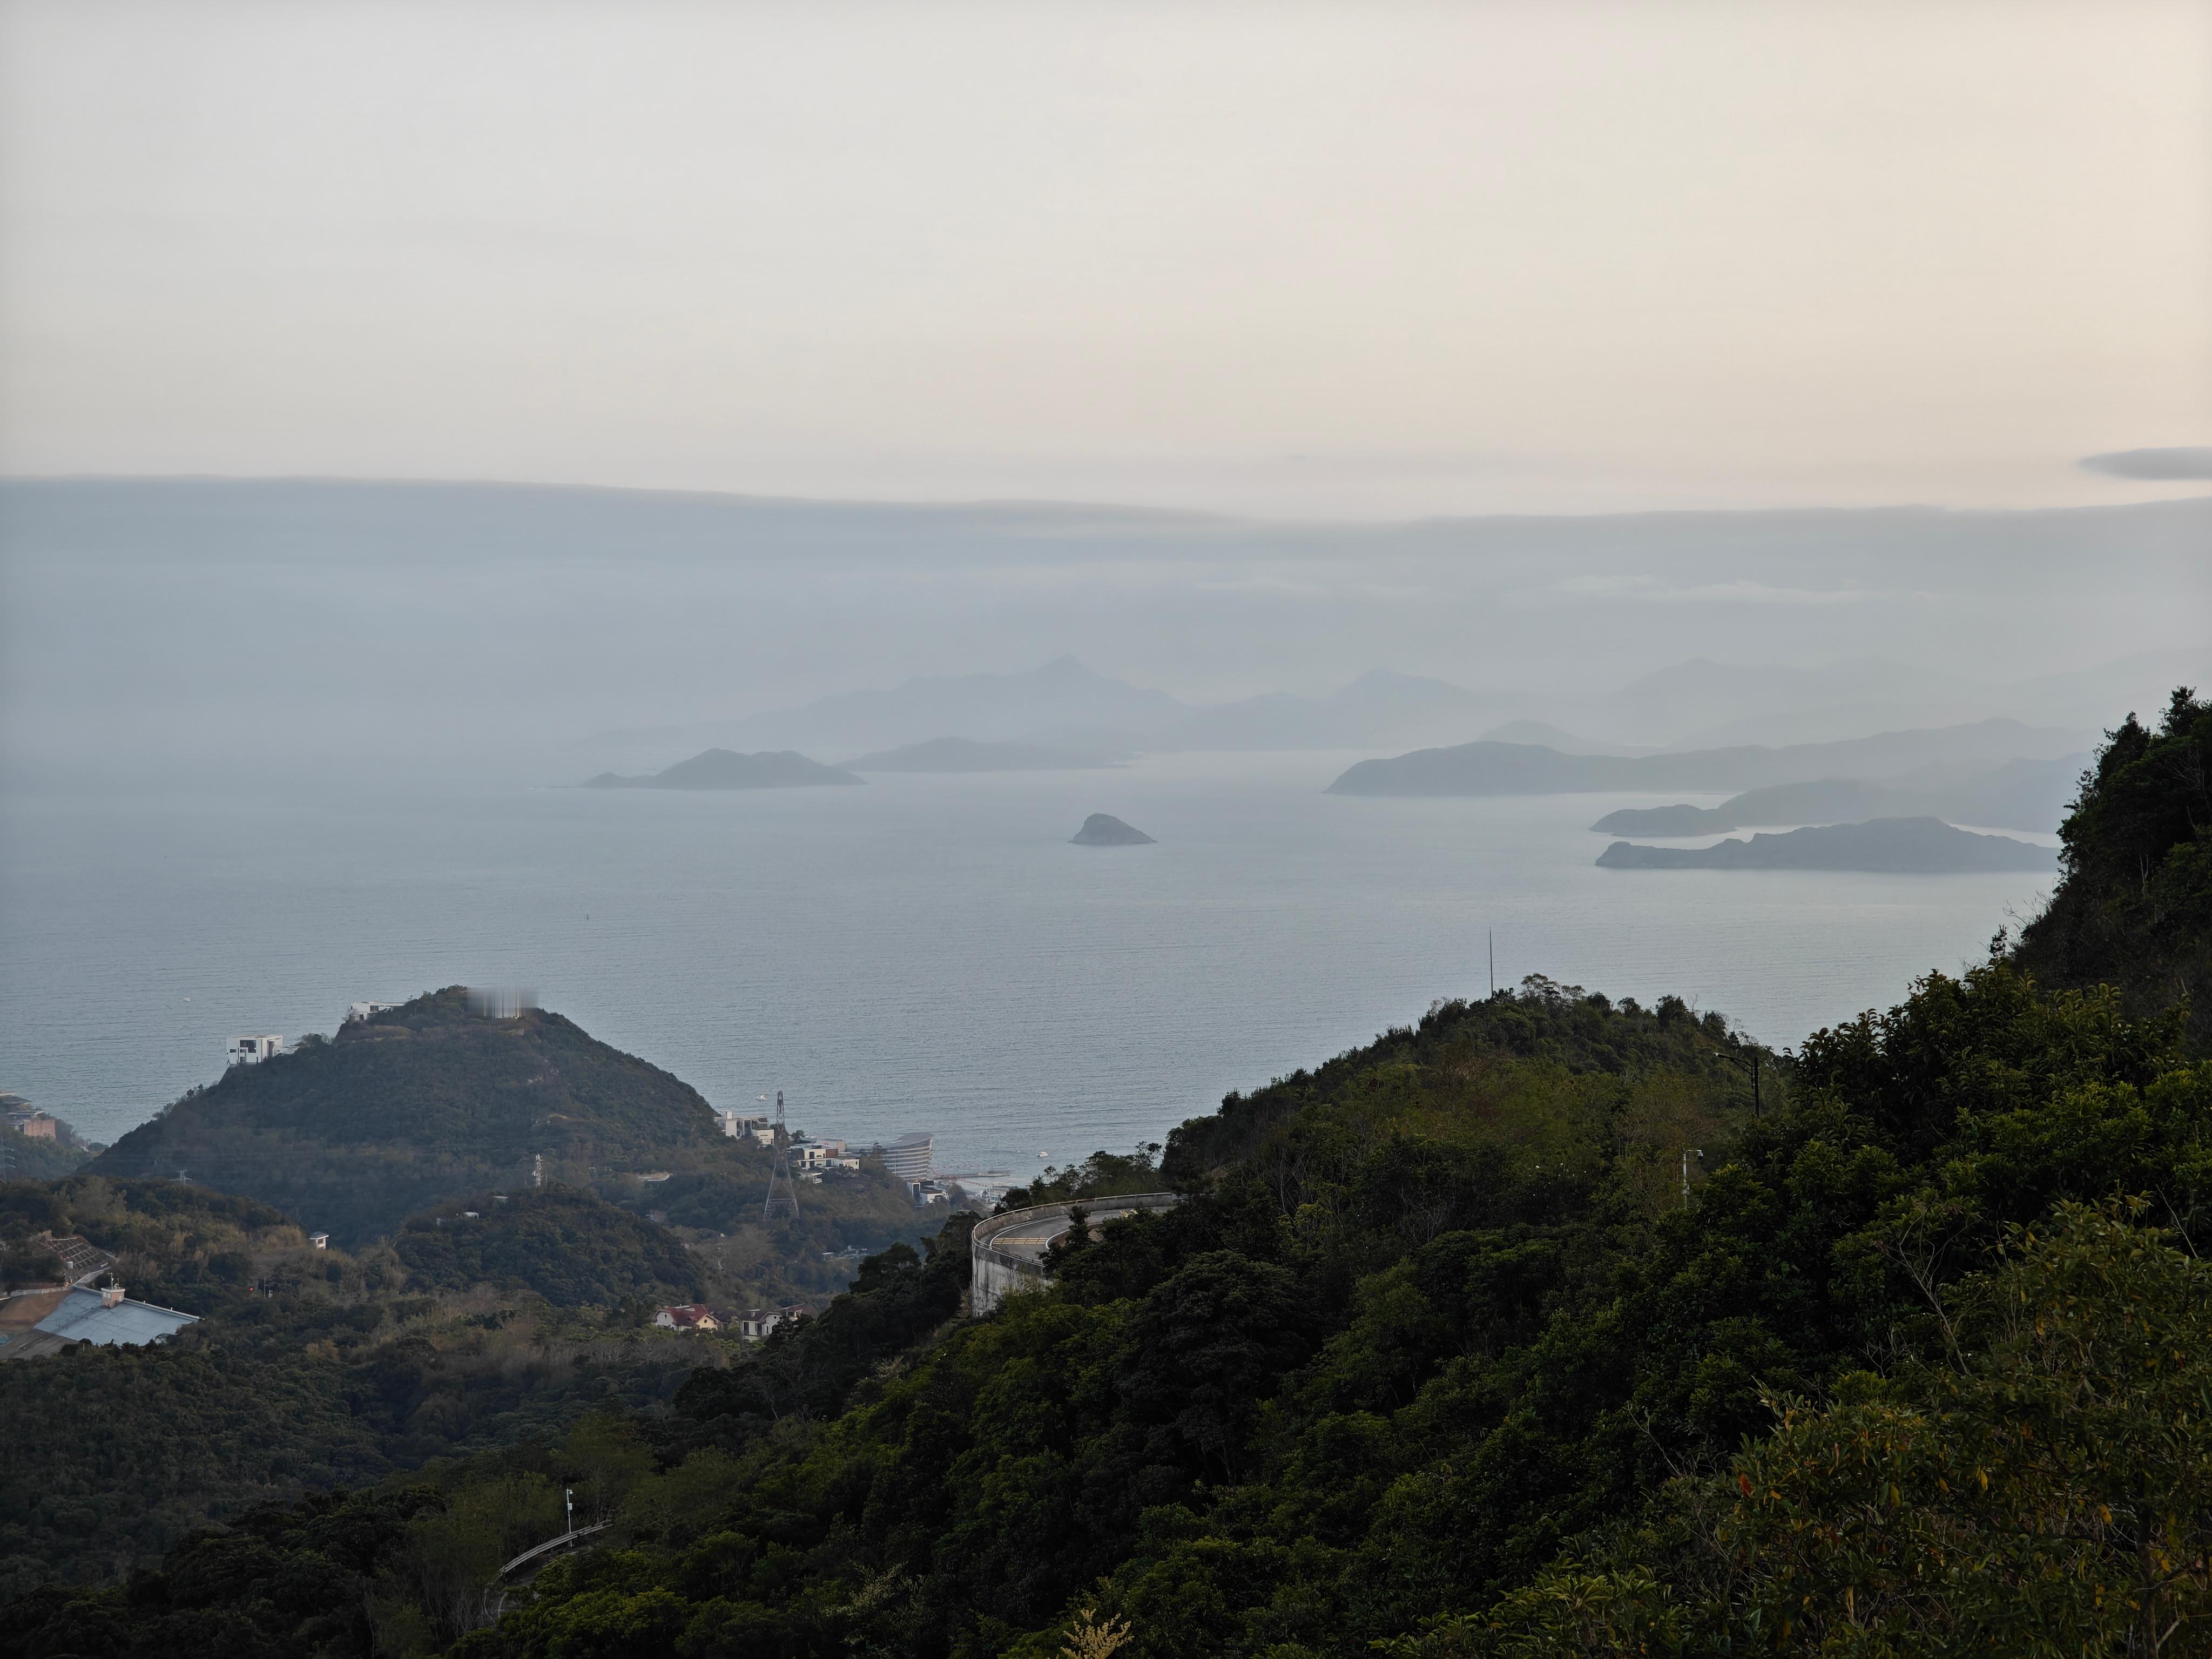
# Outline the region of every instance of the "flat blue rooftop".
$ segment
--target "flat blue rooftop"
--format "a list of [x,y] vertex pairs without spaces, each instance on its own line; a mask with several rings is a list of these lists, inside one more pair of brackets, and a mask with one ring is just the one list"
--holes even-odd
[[104,1307],[100,1291],[75,1288],[34,1329],[72,1341],[83,1341],[100,1346],[134,1346],[161,1340],[198,1319],[196,1316],[126,1298],[112,1307]]

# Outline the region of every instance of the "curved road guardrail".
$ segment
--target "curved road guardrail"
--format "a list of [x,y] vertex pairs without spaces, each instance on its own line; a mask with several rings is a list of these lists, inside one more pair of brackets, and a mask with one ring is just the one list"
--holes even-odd
[[1107,1197],[1034,1206],[993,1217],[977,1224],[971,1236],[971,1312],[980,1316],[994,1310],[1010,1292],[1047,1284],[1041,1260],[1050,1243],[1067,1233],[1069,1212],[1081,1207],[1093,1228],[1136,1212],[1168,1210],[1182,1201],[1180,1194],[1158,1193],[1127,1196]]
[[577,1540],[605,1529],[611,1522],[602,1522],[568,1531],[533,1547],[514,1558],[499,1569],[496,1578],[502,1580],[518,1568],[542,1556],[547,1555]]

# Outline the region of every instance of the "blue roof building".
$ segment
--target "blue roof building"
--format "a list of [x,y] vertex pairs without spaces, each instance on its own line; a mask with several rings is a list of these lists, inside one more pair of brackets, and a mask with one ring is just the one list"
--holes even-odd
[[105,1290],[73,1288],[33,1329],[67,1342],[88,1342],[100,1346],[132,1346],[163,1340],[198,1319],[197,1316],[124,1297],[118,1286]]

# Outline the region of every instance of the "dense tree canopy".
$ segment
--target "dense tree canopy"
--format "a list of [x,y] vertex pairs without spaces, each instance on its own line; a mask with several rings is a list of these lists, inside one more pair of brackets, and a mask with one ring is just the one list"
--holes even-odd
[[2047,984],[2079,987],[2106,982],[2119,988],[2131,1008],[2146,1011],[2186,1004],[2198,1048],[2212,1044],[2212,706],[2185,688],[2176,690],[2155,729],[2141,725],[2132,714],[2108,738],[2061,833],[2063,880],[2047,908],[2024,928],[2017,952],[2021,964]]

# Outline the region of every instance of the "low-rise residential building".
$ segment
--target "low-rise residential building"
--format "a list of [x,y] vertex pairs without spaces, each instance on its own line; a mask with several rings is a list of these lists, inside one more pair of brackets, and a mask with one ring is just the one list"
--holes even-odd
[[58,1139],[59,1121],[43,1109],[8,1110],[5,1120],[9,1126],[29,1139]]
[[350,1024],[363,1021],[377,1014],[395,1009],[402,1005],[396,1002],[358,1001],[349,1004],[344,1023]]
[[663,1307],[655,1315],[653,1322],[658,1328],[676,1331],[712,1333],[721,1329],[721,1322],[707,1305],[696,1304]]
[[748,1340],[763,1340],[776,1330],[800,1318],[811,1316],[812,1310],[803,1304],[790,1304],[774,1309],[757,1309],[747,1310],[738,1316],[736,1322],[738,1335]]
[[234,1036],[226,1047],[226,1066],[258,1063],[282,1054],[285,1049],[285,1039],[282,1035]]
[[830,1169],[840,1169],[857,1171],[860,1164],[859,1157],[848,1153],[845,1140],[803,1139],[793,1141],[791,1151],[801,1170],[820,1171]]

